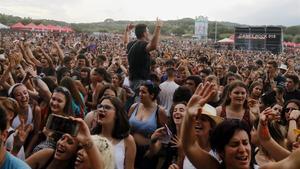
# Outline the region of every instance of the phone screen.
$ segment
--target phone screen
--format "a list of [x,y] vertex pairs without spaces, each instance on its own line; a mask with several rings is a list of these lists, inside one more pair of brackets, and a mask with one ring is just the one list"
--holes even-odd
[[65,117],[51,114],[48,119],[47,124],[47,128],[54,131],[62,134],[67,133],[73,136],[76,136],[78,131],[78,123],[70,119],[66,118]]
[[172,133],[166,124],[165,123],[164,127],[166,131],[166,135],[161,139],[161,142],[164,144],[169,144],[169,142],[170,142],[172,137]]

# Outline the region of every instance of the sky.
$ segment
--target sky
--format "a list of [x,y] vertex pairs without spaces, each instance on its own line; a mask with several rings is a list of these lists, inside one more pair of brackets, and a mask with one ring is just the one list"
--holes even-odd
[[30,17],[34,19],[50,19],[72,23],[78,23],[101,22],[108,18],[115,20],[130,20],[134,21],[141,20],[149,20],[154,21],[158,17],[163,20],[171,20],[185,18],[194,18],[197,16],[207,16],[210,21],[227,21],[237,23],[253,25],[283,25],[285,26],[300,25],[300,0],[179,0],[104,0],[20,0],[0,0],[0,13],[23,17]]

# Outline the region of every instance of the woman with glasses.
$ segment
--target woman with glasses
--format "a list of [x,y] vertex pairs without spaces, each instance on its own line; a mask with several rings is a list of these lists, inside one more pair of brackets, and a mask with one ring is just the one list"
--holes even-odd
[[97,113],[97,126],[92,130],[93,134],[97,134],[110,140],[113,146],[114,150],[114,154],[116,169],[134,169],[134,161],[136,152],[136,148],[135,143],[133,138],[129,133],[130,128],[127,115],[124,108],[122,103],[118,98],[106,96],[102,98],[97,106],[96,115]]
[[300,128],[299,109],[300,111],[300,101],[295,99],[294,99],[287,101],[284,105],[281,114],[281,124],[286,127],[285,130],[286,133],[283,133],[287,136],[288,142],[289,143],[291,144],[296,141],[296,136],[294,133],[294,129],[296,129]]
[[150,168],[152,169],[156,167],[157,159],[156,157],[150,157],[146,155],[150,145],[150,138],[154,131],[159,128],[163,126],[167,122],[167,118],[165,110],[156,103],[156,99],[159,93],[159,87],[150,81],[145,81],[147,82],[142,83],[139,89],[140,102],[133,104],[129,110],[129,121],[131,128],[131,132],[133,136],[137,146],[137,153],[135,161],[135,168],[140,169],[146,169]]
[[[106,96],[113,97],[117,97],[117,93],[116,89],[113,85],[107,84],[108,85],[104,85],[99,94],[98,102],[104,97],[108,97]],[[89,114],[88,112],[84,118],[85,121],[89,127],[91,129],[95,128],[97,124],[97,111],[90,111]]]
[[300,108],[300,101],[295,99],[291,99],[293,100],[290,100],[285,103],[281,112],[281,121],[283,125],[288,125],[290,113],[294,110],[299,110]]

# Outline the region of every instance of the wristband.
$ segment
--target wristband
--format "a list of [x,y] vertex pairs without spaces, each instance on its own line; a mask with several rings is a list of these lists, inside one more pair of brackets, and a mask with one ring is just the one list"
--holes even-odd
[[263,127],[261,132],[262,134],[263,139],[268,140],[269,140],[271,136],[270,135],[269,130],[267,126],[266,126],[264,127]]
[[291,121],[295,121],[296,123],[297,119],[293,118],[289,118],[288,122],[289,121],[290,122]]

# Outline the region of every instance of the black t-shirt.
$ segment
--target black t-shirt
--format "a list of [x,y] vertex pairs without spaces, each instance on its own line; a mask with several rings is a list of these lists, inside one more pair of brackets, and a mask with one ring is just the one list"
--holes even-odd
[[146,51],[146,47],[148,43],[149,42],[138,40],[130,42],[129,42],[127,46],[128,61],[129,65],[129,79],[132,80],[147,80],[149,79],[150,71],[150,53]]
[[41,67],[37,66],[37,74],[40,75],[42,73],[46,74],[44,75],[47,76],[55,76],[56,74],[56,70],[54,68],[50,67]]
[[292,99],[295,99],[300,100],[300,91],[299,90],[295,90],[291,92],[289,92],[285,91],[284,96],[283,95],[284,98],[285,103],[286,102]]

